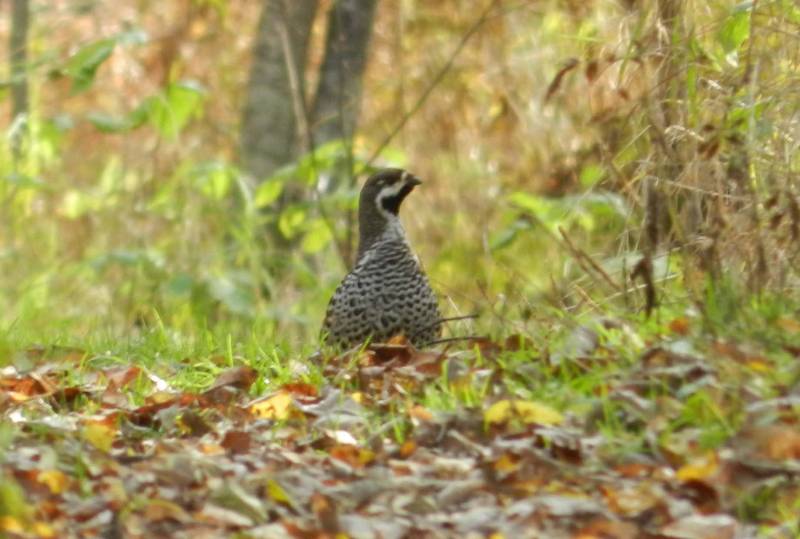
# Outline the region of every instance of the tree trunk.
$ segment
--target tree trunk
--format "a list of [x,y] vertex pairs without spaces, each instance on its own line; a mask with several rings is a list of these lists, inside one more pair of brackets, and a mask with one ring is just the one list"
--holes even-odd
[[318,0],[265,0],[263,10],[258,24],[241,130],[240,153],[245,170],[260,182],[273,173],[280,167],[292,161],[296,154],[298,130],[297,106],[305,108],[304,76],[308,44]]
[[358,118],[362,87],[362,76],[366,65],[368,48],[377,0],[337,0],[330,12],[325,54],[312,115],[314,125],[312,129],[314,144],[319,145],[335,139],[351,139],[354,133]]
[[13,134],[11,144],[14,157],[18,159],[27,128],[27,121],[23,118],[28,115],[29,105],[27,68],[28,63],[27,46],[29,23],[29,0],[11,0],[12,19],[9,48],[9,57],[11,81],[11,108],[12,122],[23,121]]

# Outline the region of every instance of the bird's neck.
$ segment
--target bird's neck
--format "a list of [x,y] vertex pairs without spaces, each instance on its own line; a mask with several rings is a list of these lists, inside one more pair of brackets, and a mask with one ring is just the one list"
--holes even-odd
[[407,245],[406,235],[399,218],[395,215],[389,214],[382,216],[380,224],[376,223],[360,222],[360,227],[359,246],[357,256],[357,262],[376,242],[383,241],[400,241]]

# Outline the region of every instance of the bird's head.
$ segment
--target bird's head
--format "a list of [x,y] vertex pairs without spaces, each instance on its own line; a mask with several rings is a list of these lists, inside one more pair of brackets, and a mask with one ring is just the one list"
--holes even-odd
[[360,197],[360,207],[362,212],[366,211],[375,210],[387,219],[391,219],[391,216],[397,216],[402,202],[415,187],[421,184],[420,180],[410,173],[404,170],[395,168],[389,168],[380,171],[372,175],[366,182],[362,189]]
[[402,229],[399,223],[398,214],[401,203],[421,181],[413,175],[405,170],[394,168],[379,170],[367,180],[361,191],[359,205],[359,258],[373,242],[379,238],[388,230],[399,231],[402,235]]

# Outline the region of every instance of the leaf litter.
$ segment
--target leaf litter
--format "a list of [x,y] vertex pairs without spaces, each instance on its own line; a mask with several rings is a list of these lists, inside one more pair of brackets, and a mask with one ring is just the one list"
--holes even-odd
[[[775,366],[761,354],[735,343],[714,342],[703,355],[692,347],[682,319],[670,338],[647,345],[625,369],[611,369],[583,402],[548,402],[546,391],[536,398],[520,389],[526,382],[537,387],[568,369],[590,373],[593,365],[609,367],[615,354],[594,331],[581,327],[559,348],[539,351],[529,339],[480,340],[460,349],[417,351],[402,340],[321,359],[327,382],[317,388],[301,378],[258,395],[251,394],[260,373],[246,364],[227,369],[202,393],[182,392],[141,366],[77,367],[85,353],[70,348],[27,370],[8,366],[0,370],[1,447],[0,532],[8,537],[245,537],[260,538],[419,537],[686,538],[794,537],[797,532],[796,510],[800,496],[800,394],[786,386],[766,400],[755,388],[771,379]],[[694,400],[722,434],[718,444],[702,441],[703,430],[686,415],[686,405]],[[433,407],[426,395],[435,387],[462,397],[449,405]],[[152,389],[141,400],[128,390],[142,382]],[[769,500],[766,511],[752,505],[766,496]]]

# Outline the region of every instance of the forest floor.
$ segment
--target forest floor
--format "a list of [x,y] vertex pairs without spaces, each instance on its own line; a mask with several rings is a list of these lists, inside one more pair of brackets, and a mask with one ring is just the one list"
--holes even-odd
[[96,340],[83,346],[3,344],[6,366],[0,369],[0,537],[160,537],[319,538],[404,537],[681,538],[800,537],[800,368],[800,322],[795,318],[756,312],[750,322],[711,327],[697,315],[625,320],[606,317],[562,324],[532,335],[449,343],[418,352],[400,341],[343,354],[294,354],[266,348],[255,338],[239,343],[209,337],[204,344],[182,344],[162,329],[126,342]]

